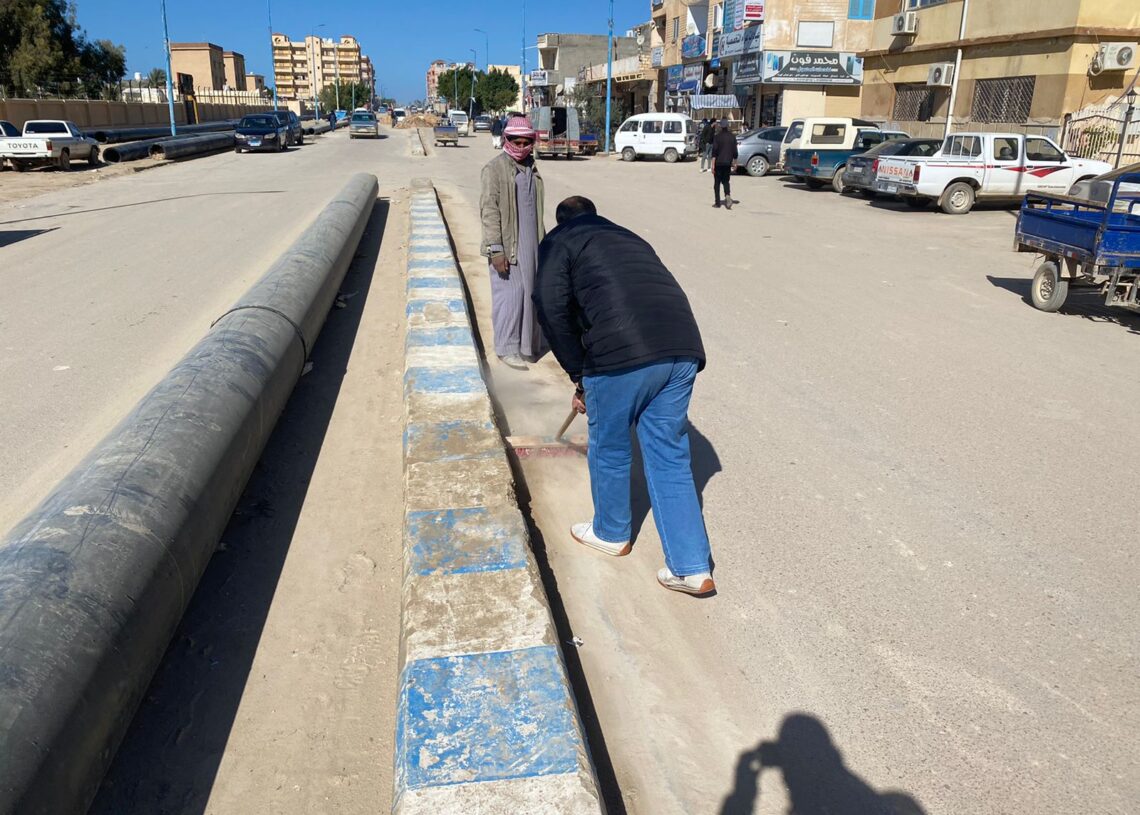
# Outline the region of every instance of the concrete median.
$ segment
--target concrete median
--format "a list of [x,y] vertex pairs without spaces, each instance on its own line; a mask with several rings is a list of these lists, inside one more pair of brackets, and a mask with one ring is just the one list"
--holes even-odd
[[481,371],[462,285],[433,188],[421,183],[413,193],[409,247],[405,389],[405,540],[400,692],[397,723],[394,810],[397,814],[518,812],[599,813],[603,807],[552,618],[515,496],[512,475]]
[[103,441],[0,544],[0,809],[0,813],[75,813],[85,811],[175,630],[269,436],[304,367],[372,211],[378,188],[374,175],[355,175],[303,234]]

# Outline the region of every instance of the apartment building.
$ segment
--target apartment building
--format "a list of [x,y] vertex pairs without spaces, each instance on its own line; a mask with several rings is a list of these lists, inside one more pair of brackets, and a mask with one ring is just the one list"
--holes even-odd
[[440,100],[440,96],[438,88],[439,77],[450,68],[450,64],[443,60],[434,60],[430,65],[426,73],[426,88],[425,105],[433,108],[439,110]]
[[223,51],[224,76],[225,88],[229,90],[247,91],[246,76],[246,67],[243,55],[237,52],[229,51]]
[[[537,36],[537,64],[527,77],[528,106],[552,105],[563,98],[567,91],[567,79],[572,89],[581,70],[608,60],[608,35],[544,33]],[[614,60],[637,56],[641,47],[634,36],[614,36]]]
[[172,81],[180,74],[193,76],[193,87],[210,90],[223,90],[227,83],[225,53],[221,46],[207,42],[170,43],[171,68],[174,75]]
[[1124,0],[969,0],[879,0],[875,9],[872,35],[864,60],[865,81],[862,116],[893,123],[915,134],[941,135],[950,115],[952,127],[1058,134],[1067,115],[1117,100],[1127,88],[1135,86],[1140,68],[1140,1]]
[[272,35],[274,74],[279,98],[287,100],[310,100],[319,90],[336,82],[353,83],[365,82],[371,86],[374,79],[374,69],[370,59],[362,54],[361,47],[355,36],[343,35],[338,40],[307,36],[301,41],[290,41],[285,34],[276,33]]

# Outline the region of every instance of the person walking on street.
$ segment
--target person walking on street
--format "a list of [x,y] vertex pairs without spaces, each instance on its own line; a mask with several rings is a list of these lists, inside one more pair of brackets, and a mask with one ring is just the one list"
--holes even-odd
[[502,143],[502,137],[505,124],[503,117],[496,117],[492,123],[491,128],[492,145],[495,150],[501,149]]
[[700,171],[703,173],[708,171],[711,165],[712,147],[715,128],[712,122],[707,118],[702,121],[702,125],[698,140],[698,150],[701,156],[700,167]]
[[630,471],[632,463],[631,427],[636,427],[650,498],[667,565],[657,573],[658,582],[667,589],[702,596],[714,593],[710,547],[692,473],[687,412],[696,375],[706,364],[699,330],[685,294],[650,245],[636,234],[598,215],[592,201],[577,196],[564,200],[556,210],[558,225],[542,242],[534,297],[540,325],[554,354],[577,388],[571,402],[575,410],[588,416],[589,431],[588,464],[594,509],[593,520],[573,525],[570,533],[577,542],[612,556],[624,556],[631,551]]
[[714,172],[714,207],[719,208],[721,204],[721,187],[723,186],[725,208],[731,210],[734,201],[731,197],[730,185],[731,177],[737,166],[738,148],[736,137],[730,131],[728,119],[722,119],[714,139],[712,148]]
[[503,130],[503,152],[487,163],[482,169],[480,204],[482,228],[482,251],[489,259],[492,301],[492,318],[495,352],[504,363],[515,369],[527,370],[526,357],[534,361],[546,351],[531,298],[538,262],[538,246],[545,236],[544,219],[544,185],[532,155],[537,134],[527,119],[521,116],[509,119]]

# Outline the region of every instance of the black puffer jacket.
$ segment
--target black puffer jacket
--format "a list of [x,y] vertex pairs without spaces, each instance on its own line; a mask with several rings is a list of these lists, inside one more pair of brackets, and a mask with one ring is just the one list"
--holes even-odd
[[597,215],[583,215],[562,224],[548,234],[539,249],[539,263],[533,298],[541,327],[558,361],[574,381],[588,375],[628,368],[670,357],[694,357],[704,368],[705,356],[700,334],[686,295],[650,245],[634,233]]

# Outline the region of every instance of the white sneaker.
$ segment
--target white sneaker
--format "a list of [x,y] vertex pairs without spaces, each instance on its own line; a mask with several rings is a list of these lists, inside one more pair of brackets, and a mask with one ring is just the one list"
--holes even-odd
[[658,571],[657,576],[659,584],[668,589],[697,596],[703,596],[715,593],[716,589],[715,584],[710,573],[706,571],[682,577],[673,574],[666,566]]
[[500,357],[500,360],[509,367],[518,370],[529,370],[526,362],[519,354],[508,354]]
[[628,555],[632,549],[629,541],[611,542],[600,539],[594,532],[592,522],[574,524],[571,528],[571,536],[579,543],[607,554],[618,557]]

